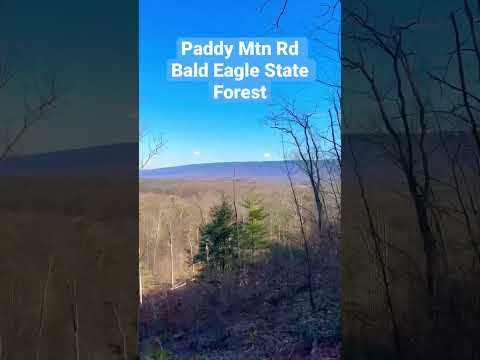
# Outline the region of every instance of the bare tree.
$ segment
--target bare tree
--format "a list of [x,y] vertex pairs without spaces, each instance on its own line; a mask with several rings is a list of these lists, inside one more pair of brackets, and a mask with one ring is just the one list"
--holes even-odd
[[[287,160],[285,160],[285,166],[286,172],[289,182],[289,184],[295,207],[295,209],[299,224],[303,242],[303,246],[305,255],[307,272],[306,276],[307,278],[307,285],[309,293],[309,300],[312,312],[314,312],[316,309],[315,303],[313,295],[314,290],[313,285],[313,270],[311,256],[310,246],[308,241],[308,237],[305,226],[302,210],[292,178],[291,174],[291,170]],[[284,158],[286,158],[285,149],[284,150]]]
[[320,136],[316,131],[312,123],[312,118],[316,113],[297,113],[294,104],[287,103],[282,107],[280,112],[269,116],[269,123],[270,127],[279,131],[291,141],[295,150],[295,154],[298,158],[298,164],[308,178],[310,186],[314,196],[317,213],[316,220],[319,235],[323,231],[322,224],[324,213],[322,186],[323,176],[323,172],[322,167],[324,163],[324,154],[319,140]]
[[[51,280],[51,276],[53,271],[53,265],[54,259],[51,255],[48,262],[48,269],[47,274],[43,288],[43,294],[42,301],[40,305],[40,314],[38,335],[38,339],[36,355],[36,360],[40,360],[41,350],[41,345],[45,323],[47,315],[47,310],[49,289]],[[0,358],[1,360],[1,355]]]
[[[477,76],[480,77],[480,53],[477,36],[478,24],[472,12],[469,1],[465,0],[463,8],[450,13],[449,20],[454,39],[453,50],[449,54],[449,59],[441,72],[428,71],[429,78],[438,84],[447,105],[434,109],[437,130],[440,134],[442,139],[442,146],[449,161],[452,178],[450,183],[443,182],[441,185],[454,192],[458,202],[451,211],[460,213],[463,219],[468,238],[480,265],[480,246],[479,242],[480,220],[478,213],[478,191],[474,186],[480,178],[480,130],[478,122],[480,100],[478,83],[468,76],[468,72],[473,68],[478,72]],[[456,127],[469,133],[474,145],[459,144],[455,150],[449,144],[451,138],[445,128],[444,121]],[[460,27],[458,22],[466,19],[467,27]],[[471,158],[475,164],[465,163],[465,158]]]
[[78,306],[77,291],[78,291],[77,287],[77,283],[74,279],[73,281],[67,283],[67,288],[69,299],[70,312],[72,323],[72,327],[74,339],[74,351],[76,360],[80,360],[80,350],[79,327],[79,319]]
[[139,160],[139,169],[141,170],[145,169],[148,164],[156,157],[160,154],[160,152],[166,147],[166,142],[162,135],[153,135],[147,130],[143,130],[140,135],[140,144],[144,143],[145,149]]
[[[187,236],[189,243],[190,258],[191,264],[192,278],[195,274],[195,266],[194,251],[194,247],[192,238],[193,236],[192,231],[194,227],[198,232],[198,228],[199,227],[190,225],[188,234]],[[196,244],[198,244],[198,235],[197,235],[196,239]]]
[[[147,146],[147,151],[139,161],[139,170],[144,169],[155,157],[159,155],[161,151],[166,145],[166,141],[160,136],[152,136]],[[143,302],[143,284],[141,266],[141,262],[144,256],[142,253],[140,246],[139,249],[139,266],[138,270],[139,276],[139,300],[141,305]],[[145,130],[140,134],[139,142],[145,141],[148,136],[149,132]]]
[[[282,0],[281,8],[280,9],[277,16],[276,16],[274,24],[274,28],[279,29],[281,20],[285,16],[287,9],[289,0]],[[260,9],[260,11],[263,11],[268,4],[272,2],[272,0],[266,0],[261,4]]]
[[153,241],[154,241],[152,252],[153,261],[152,262],[152,268],[155,272],[156,265],[156,262],[159,244],[160,243],[161,223],[161,214],[159,214],[156,220],[156,224],[154,237]]
[[358,182],[363,206],[366,214],[369,234],[374,245],[374,261],[381,273],[381,279],[384,290],[384,298],[388,309],[393,330],[393,335],[394,347],[399,360],[403,357],[403,352],[397,314],[394,306],[391,285],[388,279],[388,271],[385,257],[382,253],[381,248],[381,243],[385,241],[384,237],[386,233],[381,234],[375,221],[375,217],[374,212],[368,199],[363,177],[360,171],[355,152],[351,143],[349,143],[353,169]]
[[[36,75],[28,82],[33,86],[27,86],[23,98],[23,109],[19,110],[20,115],[18,119],[12,119],[11,128],[7,127],[2,130],[2,138],[0,141],[0,161],[4,160],[11,155],[15,148],[29,131],[40,121],[46,119],[59,104],[64,94],[64,89],[60,89],[58,80],[55,73],[53,73],[40,77]],[[8,88],[16,77],[14,64],[11,56],[6,52],[0,52],[0,92]],[[3,124],[7,123],[5,118]]]
[[237,200],[236,181],[237,183],[236,174],[236,169],[234,166],[233,173],[232,183],[233,199],[234,215],[235,225],[234,223],[235,228],[236,240],[237,256],[239,259],[241,258],[240,253],[241,255],[240,244],[239,224],[238,213],[237,204]]
[[[381,123],[381,128],[377,129],[380,134],[386,135],[392,148],[388,150],[389,144],[383,144],[385,151],[393,162],[399,167],[407,182],[409,193],[415,207],[417,222],[423,242],[425,261],[425,274],[431,309],[434,293],[437,240],[429,220],[432,215],[432,194],[429,158],[427,146],[425,142],[428,130],[426,103],[425,97],[421,91],[411,63],[411,54],[406,52],[404,48],[404,33],[419,23],[414,21],[404,26],[391,27],[391,33],[383,33],[370,24],[368,16],[362,16],[355,12],[348,9],[344,9],[346,21],[352,21],[355,27],[361,31],[361,35],[355,35],[352,40],[364,46],[376,46],[391,62],[394,85],[399,102],[397,111],[392,114],[388,109],[385,96],[383,95],[374,71],[370,69],[361,46],[357,47],[358,54],[355,58],[342,55],[342,62],[345,69],[359,71],[374,97],[374,101]],[[409,107],[408,98],[414,98],[414,105]]]
[[172,290],[174,286],[175,285],[174,270],[174,254],[173,247],[174,239],[173,226],[172,222],[169,222],[168,225],[169,244],[170,254],[170,265],[171,285]]
[[[421,334],[428,353],[444,355],[455,347],[452,333],[444,330],[445,323],[451,324],[456,330],[471,337],[476,326],[464,326],[460,316],[472,317],[478,312],[472,308],[459,310],[452,298],[467,298],[469,303],[478,301],[478,296],[470,293],[471,279],[477,277],[479,258],[478,182],[480,171],[480,139],[478,121],[480,99],[478,81],[468,75],[468,71],[480,72],[480,60],[478,44],[478,23],[473,14],[470,1],[464,0],[463,7],[450,12],[447,7],[445,18],[440,20],[442,27],[453,34],[452,41],[445,41],[445,64],[441,56],[424,62],[421,47],[411,41],[414,35],[423,41],[423,29],[431,25],[431,20],[424,18],[420,10],[417,17],[403,23],[380,21],[365,4],[361,11],[343,8],[345,27],[351,31],[345,32],[343,43],[349,44],[341,59],[345,73],[355,73],[356,89],[342,89],[358,99],[368,101],[371,105],[366,127],[362,128],[359,124],[363,119],[356,119],[356,131],[363,135],[399,173],[406,184],[406,189],[396,191],[410,208],[416,227],[412,229],[413,237],[421,246],[421,287],[416,295],[427,295],[425,332]],[[366,201],[365,184],[360,190],[366,212],[372,212],[374,205]],[[370,236],[378,242],[385,242],[369,220]],[[379,251],[374,251],[380,269],[386,266]],[[386,291],[385,297],[388,304],[393,297],[393,291]],[[382,277],[386,290],[388,283],[385,273]],[[410,269],[400,268],[395,271],[407,273]],[[441,344],[446,336],[451,344]],[[379,59],[384,67],[375,67]],[[472,353],[478,353],[472,341]],[[400,249],[396,248],[395,255],[400,255]],[[403,340],[402,347],[410,346]],[[390,310],[392,323],[394,316]],[[362,177],[356,172],[356,178]]]

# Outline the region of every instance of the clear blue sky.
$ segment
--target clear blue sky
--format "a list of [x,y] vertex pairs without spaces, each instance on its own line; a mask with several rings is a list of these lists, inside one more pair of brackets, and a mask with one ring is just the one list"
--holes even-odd
[[[283,5],[284,0],[271,0],[261,12],[261,7],[265,0],[226,1],[212,0],[206,1],[190,0],[140,0],[140,118],[141,128],[147,129],[152,133],[161,133],[167,141],[167,146],[160,156],[150,163],[151,168],[210,162],[281,160],[281,143],[279,134],[265,126],[265,117],[273,109],[270,104],[240,103],[216,103],[209,100],[208,82],[171,82],[167,80],[166,61],[175,57],[177,37],[225,37],[310,36],[318,18],[326,9],[320,5],[323,1],[305,0],[290,0],[280,24],[280,29],[274,29],[273,24]],[[276,83],[271,88],[272,102],[281,97],[295,100],[306,110],[316,109],[321,112],[328,94],[324,88],[317,83]],[[327,73],[338,81],[340,68],[324,58],[333,56],[315,41],[310,41],[310,54],[317,62],[317,73],[322,76]],[[332,46],[338,46],[334,37],[324,36],[321,41]]]

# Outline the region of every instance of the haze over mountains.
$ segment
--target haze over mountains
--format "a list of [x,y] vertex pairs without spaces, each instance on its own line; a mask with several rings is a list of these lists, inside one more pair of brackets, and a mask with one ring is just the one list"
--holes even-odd
[[0,176],[117,176],[126,175],[131,176],[135,174],[138,165],[138,144],[134,143],[122,143],[124,144],[105,145],[86,148],[66,150],[39,154],[12,157],[0,162]]
[[[13,157],[0,162],[0,176],[111,176],[123,175],[127,170],[130,174],[136,173],[138,164],[138,143],[107,145],[81,149],[67,150],[41,154]],[[197,164],[154,169],[142,170],[138,173],[141,179],[202,180],[222,180],[231,179],[234,175],[238,180],[287,181],[285,162],[281,161],[260,161],[258,162],[232,162]],[[297,180],[306,180],[305,176],[294,161],[289,161],[288,165],[292,175]]]
[[[287,176],[286,165],[284,161],[252,161],[248,162],[226,162],[216,163],[196,164],[173,167],[162,168],[140,171],[140,179],[204,180],[223,180],[232,179],[235,175],[235,179],[247,181],[249,180],[256,181],[287,181]],[[306,176],[294,161],[288,161],[288,167],[293,178],[297,181],[307,180]],[[333,161],[324,164],[327,165],[333,164]]]
[[[286,179],[286,174],[285,163],[282,161],[264,161],[260,162],[230,162],[214,163],[196,164],[173,167],[162,168],[140,171],[140,178],[145,179],[174,179],[197,180],[213,180],[232,179],[234,175],[238,180],[275,180]],[[291,169],[295,176],[300,176],[298,169]]]
[[[201,180],[230,180],[234,175],[238,180],[281,181],[287,181],[285,165],[284,161],[230,162],[198,164],[143,170],[138,173],[138,143],[124,143],[86,148],[23,156],[11,157],[0,162],[0,176],[120,176],[124,175],[133,176],[138,176],[142,179]],[[431,170],[439,175],[450,168],[445,166],[445,146],[450,154],[457,154],[455,160],[474,168],[474,160],[470,155],[475,145],[470,134],[462,132],[451,132],[443,134],[443,141],[437,136],[430,134],[425,141],[429,153]],[[382,139],[364,135],[350,135],[344,139],[353,143],[359,167],[367,171],[375,172],[377,178],[384,178],[387,182],[399,176],[395,170],[391,160],[385,154],[382,148],[375,144],[388,142],[388,138]],[[300,181],[306,180],[305,176],[294,161],[288,161],[289,167],[295,180]],[[322,168],[326,176],[326,168],[334,169],[334,174],[341,174],[335,160],[325,160]],[[347,170],[352,166],[347,164],[344,167],[344,179],[357,179],[354,175]]]

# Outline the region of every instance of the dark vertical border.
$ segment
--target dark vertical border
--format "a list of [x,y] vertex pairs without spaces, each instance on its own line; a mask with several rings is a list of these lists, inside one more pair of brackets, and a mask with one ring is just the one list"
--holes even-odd
[[343,278],[343,359],[476,359],[480,358],[479,341],[478,303],[479,239],[478,195],[480,142],[479,138],[478,83],[480,58],[478,48],[478,3],[469,0],[428,2],[412,0],[399,2],[369,1],[362,2],[343,0],[342,37],[343,152],[342,175],[343,241],[342,250]]
[[38,1],[8,1],[0,3],[0,284],[0,359],[135,359],[137,355],[138,275],[138,1],[94,1],[68,2],[56,0]]

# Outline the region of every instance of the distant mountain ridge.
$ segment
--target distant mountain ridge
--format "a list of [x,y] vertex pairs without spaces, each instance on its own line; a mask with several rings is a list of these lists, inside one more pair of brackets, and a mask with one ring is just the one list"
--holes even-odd
[[[12,157],[0,162],[0,177],[17,176],[121,176],[125,175],[132,176],[138,176],[142,179],[203,180],[217,180],[232,179],[235,171],[235,177],[240,180],[287,181],[286,165],[284,161],[263,161],[229,162],[195,164],[154,169],[146,169],[138,172],[138,143],[123,143],[121,144],[105,145],[86,148],[66,150],[46,153]],[[295,161],[287,161],[292,176],[297,180],[306,180],[306,176],[297,165]],[[324,166],[334,165],[334,161],[325,160]],[[336,173],[339,174],[339,170],[335,168]]]
[[126,175],[130,176],[134,175],[138,168],[138,143],[122,143],[120,144],[106,145],[77,149],[71,149],[60,151],[29,155],[10,157],[3,161],[0,161],[0,176],[119,176]]
[[[195,180],[213,180],[232,179],[234,175],[238,180],[264,180],[268,181],[275,180],[287,180],[286,165],[284,161],[252,161],[250,162],[230,162],[212,163],[196,164],[162,168],[145,170],[140,172],[140,179],[172,179]],[[289,161],[288,165],[292,175],[298,180],[306,178],[294,161]]]

